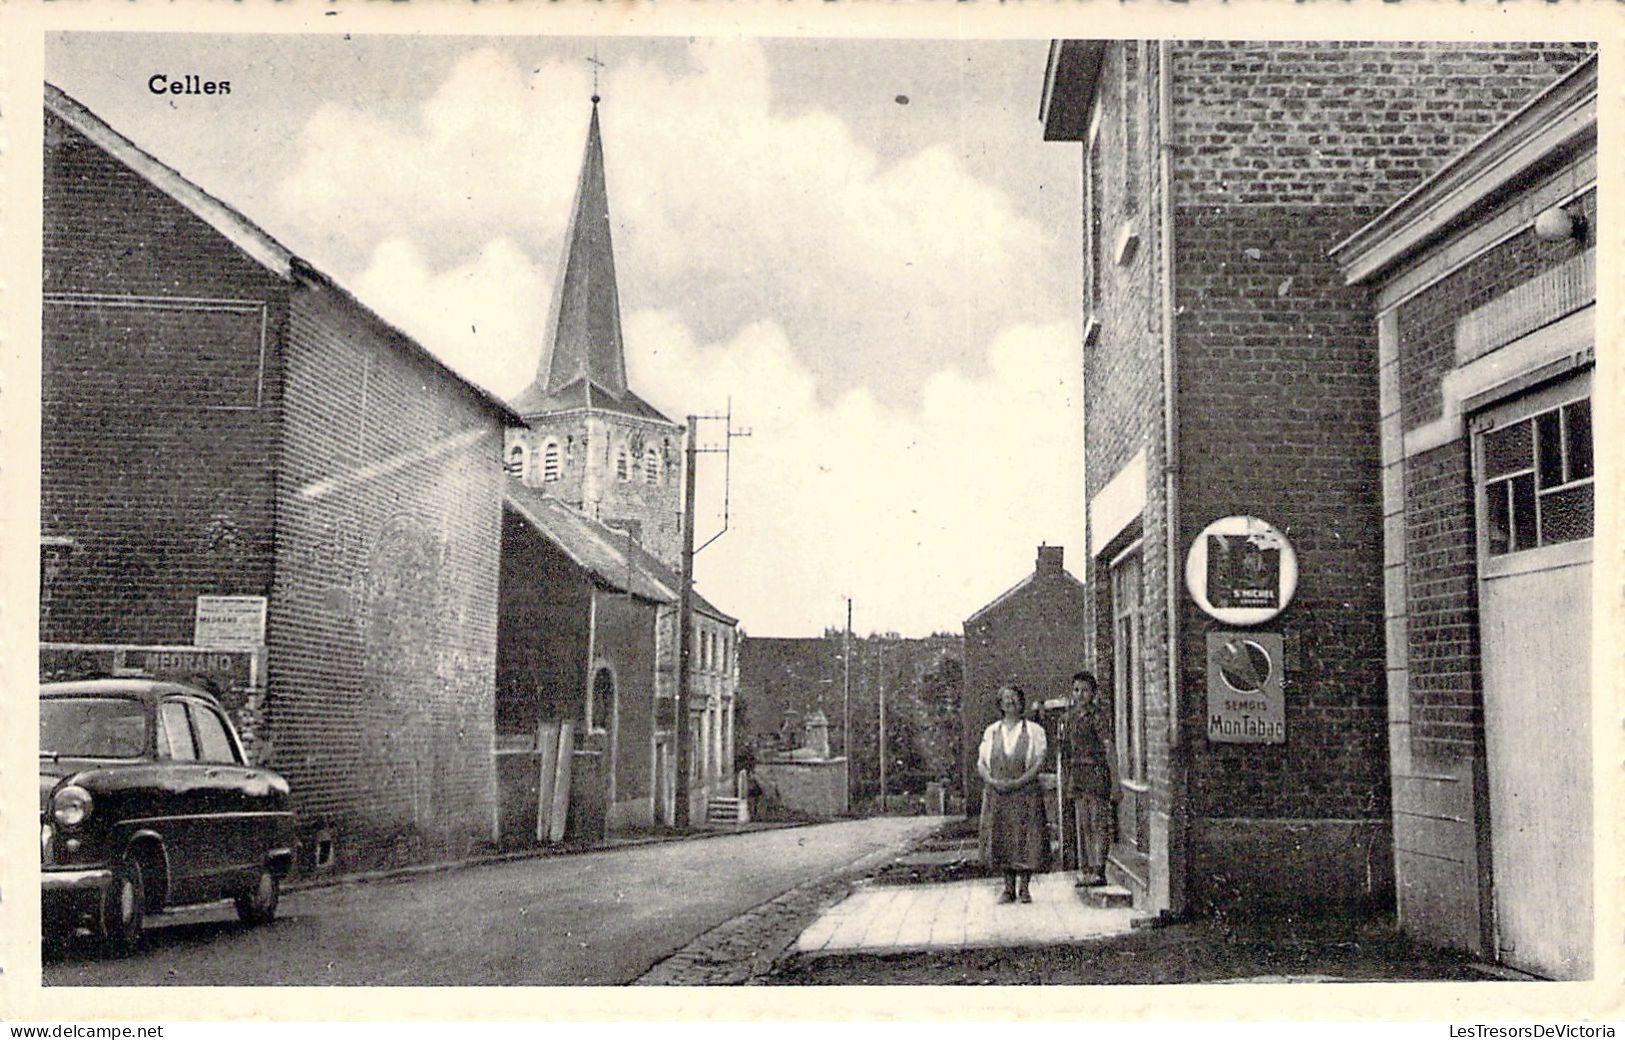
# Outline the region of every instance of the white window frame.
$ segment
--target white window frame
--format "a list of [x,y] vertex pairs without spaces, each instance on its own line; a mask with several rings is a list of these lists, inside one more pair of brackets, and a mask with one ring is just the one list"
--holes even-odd
[[[1117,723],[1119,774],[1124,781],[1144,787],[1147,777],[1147,726],[1144,683],[1145,617],[1141,544],[1137,541],[1114,557],[1109,565],[1113,657],[1112,662],[1114,710]],[[1129,652],[1124,655],[1125,642]]]
[[[1586,370],[1537,390],[1487,405],[1469,419],[1477,556],[1482,576],[1498,577],[1581,563],[1592,560],[1598,505],[1593,498],[1593,532],[1591,537],[1534,546],[1497,555],[1490,555],[1484,448],[1484,439],[1488,434],[1583,399],[1590,400],[1593,429],[1592,475],[1560,486],[1564,488],[1595,485],[1596,461],[1596,407],[1591,369]],[[1538,503],[1542,493],[1537,481],[1536,493],[1537,509],[1536,530],[1539,537]],[[1531,449],[1538,468],[1538,442]],[[1558,488],[1547,488],[1544,493],[1549,494]]]

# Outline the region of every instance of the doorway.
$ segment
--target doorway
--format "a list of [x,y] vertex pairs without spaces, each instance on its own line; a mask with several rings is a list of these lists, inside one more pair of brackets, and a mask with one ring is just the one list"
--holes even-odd
[[1116,749],[1122,795],[1117,808],[1117,842],[1138,861],[1133,865],[1143,872],[1143,858],[1149,855],[1148,827],[1150,795],[1146,766],[1146,708],[1144,690],[1144,619],[1142,569],[1138,542],[1111,561],[1112,671]]
[[1592,937],[1592,818],[1590,732],[1590,591],[1594,513],[1589,372],[1481,412],[1472,421],[1478,540],[1479,607],[1495,939],[1498,959],[1509,966],[1554,979],[1590,978]]

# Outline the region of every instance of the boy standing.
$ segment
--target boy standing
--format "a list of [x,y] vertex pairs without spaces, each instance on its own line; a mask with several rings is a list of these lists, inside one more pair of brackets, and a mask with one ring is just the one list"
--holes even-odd
[[1113,829],[1114,806],[1120,794],[1116,773],[1112,725],[1102,709],[1097,682],[1091,673],[1082,670],[1072,676],[1072,702],[1067,725],[1067,793],[1072,802],[1078,843],[1079,887],[1105,884],[1105,860]]

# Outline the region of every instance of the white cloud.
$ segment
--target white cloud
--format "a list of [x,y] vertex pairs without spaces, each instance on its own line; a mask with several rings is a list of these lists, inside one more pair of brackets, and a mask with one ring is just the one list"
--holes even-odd
[[[691,46],[688,67],[673,71],[632,59],[609,71],[601,115],[623,305],[678,309],[699,334],[718,339],[756,321],[775,321],[795,332],[794,344],[827,395],[866,380],[888,401],[915,393],[930,373],[948,364],[981,364],[980,345],[1012,321],[1068,318],[1067,271],[1047,258],[1054,236],[1016,212],[1003,192],[969,174],[948,141],[886,163],[835,115],[818,109],[787,113],[772,96],[768,62],[758,41],[707,40]],[[463,55],[411,120],[384,120],[365,109],[331,101],[316,112],[299,140],[299,161],[276,195],[287,221],[304,229],[295,245],[343,279],[354,278],[386,238],[407,236],[434,270],[465,266],[476,250],[499,236],[550,265],[556,262],[576,183],[588,112],[586,75],[578,61],[552,60],[524,68],[495,45]],[[517,295],[547,298],[551,285],[515,286]],[[540,328],[526,342],[540,345]]]
[[358,296],[434,352],[465,377],[483,387],[508,395],[527,384],[533,375],[537,338],[545,321],[547,302],[535,288],[544,283],[542,271],[510,241],[502,237],[485,244],[466,262],[444,270],[432,270],[412,240],[397,236],[382,241],[373,252],[368,266],[354,284]]
[[[798,361],[782,329],[768,323],[752,325],[725,342],[701,345],[671,313],[638,312],[627,323],[630,375],[652,401],[671,413],[719,410],[731,394],[736,424],[752,428],[752,437],[734,442],[731,532],[700,556],[696,572],[708,595],[758,634],[805,634],[842,621],[842,596],[855,597],[858,626],[918,634],[941,629],[957,631],[960,621],[1031,570],[1035,546],[1045,541],[1081,552],[1083,488],[1076,330],[1067,323],[1009,328],[989,346],[984,376],[945,371],[929,380],[918,412],[888,407],[860,388],[830,402],[819,401],[811,372]],[[710,456],[701,469],[702,537],[715,527],[723,472],[718,456]],[[720,423],[702,429],[702,441],[714,442]]]

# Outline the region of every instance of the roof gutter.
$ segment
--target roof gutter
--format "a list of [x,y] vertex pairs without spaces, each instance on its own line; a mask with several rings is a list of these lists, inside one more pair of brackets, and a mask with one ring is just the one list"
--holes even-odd
[[1177,414],[1179,375],[1175,328],[1173,198],[1172,58],[1169,40],[1157,41],[1159,166],[1162,190],[1159,201],[1159,245],[1161,301],[1165,523],[1166,657],[1168,692],[1167,740],[1170,759],[1170,798],[1169,915],[1181,915],[1186,907],[1186,878],[1189,846],[1188,751],[1180,725],[1183,713],[1180,609],[1181,541],[1179,498],[1180,447]]

